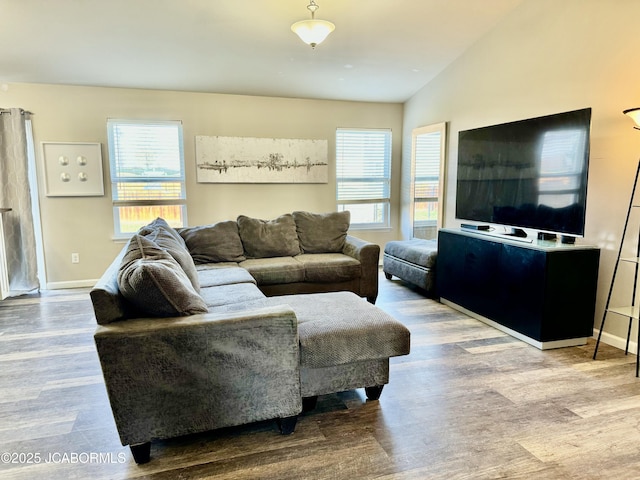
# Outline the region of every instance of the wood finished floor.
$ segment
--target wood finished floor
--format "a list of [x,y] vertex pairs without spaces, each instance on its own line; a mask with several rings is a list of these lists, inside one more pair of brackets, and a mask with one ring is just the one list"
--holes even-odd
[[318,479],[605,479],[635,479],[640,477],[640,381],[634,377],[634,357],[606,345],[601,348],[597,361],[591,360],[594,344],[543,352],[421,295],[398,280],[388,281],[381,276],[378,306],[405,323],[412,332],[412,354],[392,360],[390,380],[379,401],[367,402],[362,389],[320,397],[317,409],[300,417],[295,434],[281,437],[273,421],[152,443],[152,462],[138,467],[118,440],[92,338],[95,326],[87,290],[58,291],[0,302],[0,478],[5,479]]

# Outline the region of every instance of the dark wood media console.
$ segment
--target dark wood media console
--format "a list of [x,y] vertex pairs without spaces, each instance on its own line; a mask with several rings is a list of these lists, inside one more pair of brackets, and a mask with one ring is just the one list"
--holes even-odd
[[557,242],[534,240],[530,243],[522,243],[516,240],[456,229],[442,229],[438,236],[437,287],[442,302],[449,305],[539,348],[544,349],[585,344],[593,334],[593,328],[599,257],[600,251],[596,246],[568,245]]

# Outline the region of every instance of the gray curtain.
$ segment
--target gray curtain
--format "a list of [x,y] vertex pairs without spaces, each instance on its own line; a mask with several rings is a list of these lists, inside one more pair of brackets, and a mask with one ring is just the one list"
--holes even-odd
[[4,214],[5,244],[6,245],[10,295],[15,296],[27,293],[38,289],[36,246],[28,173],[27,139],[28,131],[26,123],[29,119],[29,113],[17,108],[0,109],[0,208],[11,208],[10,212]]

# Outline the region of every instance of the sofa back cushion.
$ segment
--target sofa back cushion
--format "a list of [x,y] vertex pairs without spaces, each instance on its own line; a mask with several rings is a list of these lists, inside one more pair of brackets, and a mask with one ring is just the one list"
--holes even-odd
[[250,258],[261,258],[287,256],[294,256],[300,254],[300,248],[297,235],[295,222],[291,214],[285,214],[273,220],[262,220],[240,215],[237,219],[238,228],[246,256]]
[[224,221],[209,225],[178,229],[179,233],[184,240],[189,251],[195,263],[199,264],[208,263],[231,262],[240,262],[245,260],[243,245],[238,230],[237,222],[231,221]]
[[301,248],[304,253],[341,253],[344,247],[350,223],[350,212],[348,211],[317,214],[308,212],[296,211],[293,215]]
[[207,306],[201,297],[195,290],[191,282],[175,259],[165,250],[144,236],[134,234],[127,247],[118,272],[118,286],[123,296],[143,312],[153,316],[163,317],[181,315],[188,315],[208,312]]

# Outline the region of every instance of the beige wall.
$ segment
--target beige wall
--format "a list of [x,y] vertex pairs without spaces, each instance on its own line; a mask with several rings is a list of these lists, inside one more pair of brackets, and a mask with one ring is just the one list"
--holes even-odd
[[[632,122],[621,113],[623,109],[640,106],[640,65],[638,61],[637,35],[632,26],[634,19],[640,18],[640,2],[633,0],[526,0],[511,15],[405,104],[403,152],[403,186],[409,183],[409,150],[411,130],[416,127],[443,121],[449,122],[445,227],[459,226],[455,218],[455,186],[458,131],[466,129],[586,107],[593,109],[585,243],[598,245],[602,250],[595,327],[600,324],[616,258],[640,150],[640,132],[632,128]],[[607,318],[607,331],[626,338],[625,321]],[[402,231],[406,238],[409,231],[408,218],[403,208]],[[630,302],[630,292],[622,289],[618,295]],[[409,203],[406,187],[402,200],[404,208]]]
[[[295,210],[320,212],[335,211],[335,131],[337,127],[391,128],[393,132],[392,187],[392,212],[399,211],[399,189],[403,106],[399,104],[385,104],[274,98],[198,93],[25,84],[9,84],[7,91],[0,91],[0,106],[5,107],[20,107],[34,112],[33,125],[36,146],[47,281],[50,287],[81,286],[96,280],[122,247],[122,243],[114,242],[110,191],[106,127],[106,118],[182,120],[183,124],[188,203],[188,221],[191,226],[235,218],[240,214],[267,219]],[[328,184],[198,184],[195,177],[194,139],[195,135],[328,139],[330,173]],[[100,142],[102,146],[106,195],[102,197],[46,197],[43,187],[41,141],[70,142]],[[351,231],[356,235],[382,245],[398,236],[399,221],[397,215],[392,215],[392,229],[371,231]],[[71,264],[71,252],[80,253],[80,264]]]

